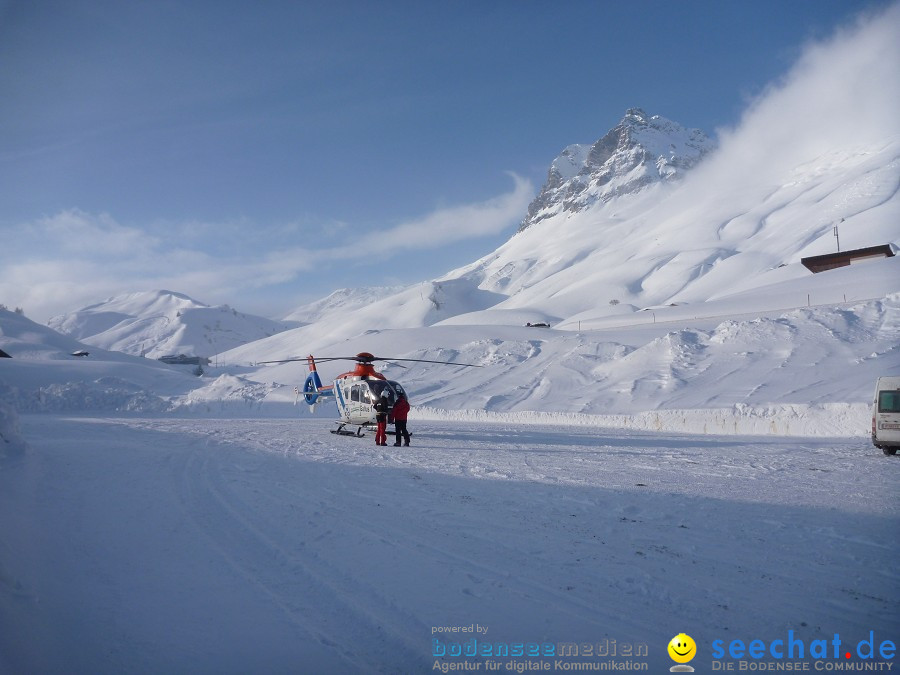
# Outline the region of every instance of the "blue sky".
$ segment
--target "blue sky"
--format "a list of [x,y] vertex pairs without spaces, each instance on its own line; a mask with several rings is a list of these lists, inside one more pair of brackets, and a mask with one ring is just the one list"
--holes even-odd
[[545,177],[550,162],[568,143],[593,143],[634,106],[710,132],[734,126],[749,103],[788,70],[811,40],[823,39],[860,12],[886,6],[884,0],[548,1],[292,2],[60,0],[0,0],[0,227],[7,242],[0,250],[0,304],[22,307],[36,321],[124,292],[168,287],[211,304],[226,302],[243,311],[276,317],[337,288],[408,283],[433,278],[487,254],[512,235]]

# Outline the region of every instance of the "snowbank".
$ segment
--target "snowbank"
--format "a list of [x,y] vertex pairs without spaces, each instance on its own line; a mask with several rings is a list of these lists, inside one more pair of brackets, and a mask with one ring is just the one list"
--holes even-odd
[[[25,452],[27,445],[20,432],[18,416],[12,406],[0,399],[0,466],[6,460],[20,455]],[[0,398],[2,398],[3,391],[0,391]]]
[[13,390],[7,399],[20,411],[29,413],[86,412],[124,412],[157,413],[166,411],[170,406],[167,400],[128,381],[121,378],[109,376],[90,381],[74,381],[55,383],[32,390]]
[[170,411],[178,414],[197,415],[256,417],[279,417],[296,416],[297,412],[293,390],[277,383],[262,383],[229,374],[223,374],[201,387],[192,391],[184,397],[172,401]]
[[438,421],[481,422],[539,425],[582,426],[635,430],[733,435],[769,435],[823,437],[860,437],[869,434],[870,406],[860,403],[827,403],[816,405],[787,404],[781,405],[757,406],[737,404],[729,408],[666,410],[649,411],[633,414],[619,414],[601,415],[555,412],[493,412],[481,410],[468,410],[452,411],[437,408],[413,407],[413,418]]

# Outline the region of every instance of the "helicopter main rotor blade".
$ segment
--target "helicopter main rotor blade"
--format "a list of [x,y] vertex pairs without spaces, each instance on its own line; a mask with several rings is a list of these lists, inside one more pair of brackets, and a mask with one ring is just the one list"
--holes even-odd
[[[367,362],[375,359],[359,358],[357,355],[352,357],[314,357],[316,364],[321,363],[339,360],[349,360],[361,362]],[[256,362],[262,364],[274,364],[301,361],[308,361],[309,357],[305,356],[306,357],[294,357],[285,359],[268,361]]]
[[469,367],[483,367],[482,365],[433,360],[419,359],[399,358],[381,357],[377,357],[372,360],[398,362],[402,361],[407,362],[431,363],[449,365],[455,365]]
[[[454,365],[466,367],[484,367],[481,365],[436,360],[384,357],[378,357],[372,356],[360,357],[359,355],[350,357],[316,357],[314,361],[318,364],[332,361],[343,360],[354,361],[360,363],[371,363],[376,361],[397,362],[407,362],[430,363],[446,365]],[[308,357],[296,357],[287,359],[257,362],[260,364],[274,364],[301,361],[306,361]]]

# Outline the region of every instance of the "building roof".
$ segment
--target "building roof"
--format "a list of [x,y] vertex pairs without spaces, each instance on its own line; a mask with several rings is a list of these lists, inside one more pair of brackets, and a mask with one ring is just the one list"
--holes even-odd
[[893,248],[890,244],[882,245],[807,257],[801,259],[801,264],[814,273],[848,265],[855,260],[876,257],[891,257],[895,255]]

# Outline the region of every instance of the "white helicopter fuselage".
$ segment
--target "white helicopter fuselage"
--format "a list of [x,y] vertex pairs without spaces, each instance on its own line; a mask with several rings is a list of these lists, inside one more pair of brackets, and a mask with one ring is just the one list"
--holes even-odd
[[387,392],[389,411],[397,399],[398,394],[405,394],[401,385],[396,382],[369,375],[362,376],[346,374],[333,381],[333,391],[341,423],[362,426],[374,426],[376,422],[376,414],[375,405],[382,396],[382,393]]
[[[385,360],[430,363],[467,367],[481,367],[480,365],[423,359],[377,357],[367,352],[362,352],[353,357],[326,357],[319,361],[356,360],[355,369],[338,376],[331,385],[323,386],[317,371],[316,359],[312,355],[306,356],[309,372],[302,388],[295,387],[298,401],[301,395],[312,411],[321,397],[334,397],[339,415],[338,428],[331,433],[350,435],[354,433],[342,429],[348,425],[358,426],[356,435],[362,435],[362,428],[377,426],[377,413],[375,406],[386,392],[388,403],[388,423],[392,422],[390,414],[400,395],[409,400],[405,390],[398,382],[387,379],[374,369],[373,362]],[[298,357],[260,363],[283,363],[300,360]]]

